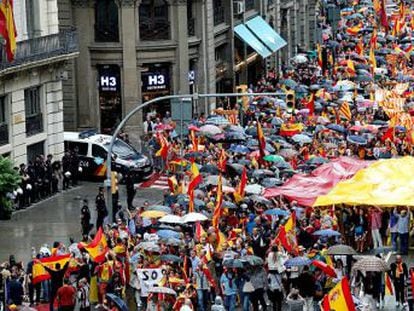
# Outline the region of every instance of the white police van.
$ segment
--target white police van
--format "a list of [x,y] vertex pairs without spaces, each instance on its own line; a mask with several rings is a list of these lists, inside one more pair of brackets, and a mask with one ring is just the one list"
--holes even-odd
[[[64,132],[64,143],[65,151],[76,151],[79,158],[79,165],[81,168],[81,175],[82,179],[101,179],[106,177],[106,162],[109,145],[112,135],[97,134],[93,129],[81,132]],[[113,145],[112,154],[112,170],[120,173],[124,176],[127,171],[131,172],[135,181],[149,178],[153,171],[153,167],[149,158],[141,154],[133,147],[120,139],[117,139]]]

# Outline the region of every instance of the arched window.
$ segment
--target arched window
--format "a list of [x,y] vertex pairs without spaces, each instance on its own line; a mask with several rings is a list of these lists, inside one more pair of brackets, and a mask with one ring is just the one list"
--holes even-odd
[[95,41],[100,42],[119,42],[118,12],[118,7],[114,0],[97,0],[95,7]]
[[140,38],[142,41],[157,40],[170,40],[170,30],[169,7],[167,0],[142,0],[141,4],[139,8],[139,24]]

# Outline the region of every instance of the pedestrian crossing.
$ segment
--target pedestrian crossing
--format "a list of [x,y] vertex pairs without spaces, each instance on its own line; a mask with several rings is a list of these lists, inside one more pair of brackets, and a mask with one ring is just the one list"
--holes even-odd
[[162,174],[154,174],[150,179],[144,182],[135,185],[137,189],[149,188],[156,189],[165,190],[169,189],[168,182],[168,178],[166,175]]

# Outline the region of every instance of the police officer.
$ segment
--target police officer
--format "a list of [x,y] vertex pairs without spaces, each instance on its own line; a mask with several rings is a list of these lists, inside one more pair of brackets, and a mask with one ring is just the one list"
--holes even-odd
[[85,200],[83,200],[83,205],[81,209],[81,220],[82,234],[83,236],[87,236],[88,235],[91,228],[91,222],[90,224],[91,216],[90,211],[88,206],[88,202],[85,198]]
[[104,220],[108,215],[108,212],[106,206],[104,194],[104,189],[103,187],[99,187],[99,191],[95,201],[97,213],[96,228],[96,230],[103,226]]

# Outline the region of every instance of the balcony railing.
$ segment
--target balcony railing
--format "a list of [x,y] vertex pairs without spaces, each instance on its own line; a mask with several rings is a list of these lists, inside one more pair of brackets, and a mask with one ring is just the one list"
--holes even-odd
[[251,10],[253,10],[255,7],[255,0],[245,0],[245,7],[246,11]]
[[187,26],[188,28],[188,36],[195,36],[195,20],[194,18],[190,18],[189,17]]
[[0,124],[0,146],[3,145],[4,145],[9,143],[9,139],[8,124],[6,123],[2,123],[4,124]]
[[30,39],[28,40],[17,42],[16,53],[12,62],[7,61],[4,45],[0,45],[0,70],[15,66],[21,65],[27,63],[43,60],[61,55],[77,52],[79,48],[77,32],[74,30],[64,30],[59,33]]
[[225,19],[225,10],[223,6],[218,6],[214,7],[214,13],[213,11],[214,17],[214,26],[216,26],[222,23],[224,23]]
[[43,132],[43,116],[41,113],[30,116],[26,116],[26,130],[27,136],[30,136]]

